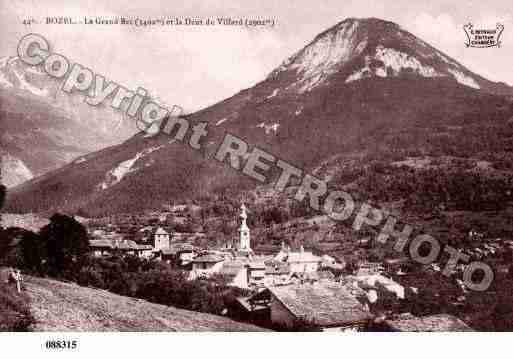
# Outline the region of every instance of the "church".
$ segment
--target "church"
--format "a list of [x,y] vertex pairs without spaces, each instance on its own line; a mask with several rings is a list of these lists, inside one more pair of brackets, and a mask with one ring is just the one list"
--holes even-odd
[[240,213],[241,224],[239,230],[239,242],[237,247],[236,245],[236,249],[242,253],[252,254],[250,235],[250,230],[247,224],[247,218],[248,218],[246,205],[245,207],[244,202],[241,207],[241,215]]

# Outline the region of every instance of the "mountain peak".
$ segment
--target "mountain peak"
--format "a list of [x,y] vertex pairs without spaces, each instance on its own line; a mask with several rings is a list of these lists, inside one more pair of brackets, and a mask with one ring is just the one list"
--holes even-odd
[[372,29],[372,28],[381,30],[388,29],[401,29],[399,25],[393,22],[377,18],[372,17],[368,18],[359,18],[351,17],[343,20],[339,22],[330,28],[329,28],[317,36],[321,36],[325,33],[336,30],[345,26],[352,25],[356,25],[362,28]]
[[338,82],[341,78],[348,83],[372,77],[408,77],[415,76],[421,78],[444,78],[453,80],[465,86],[477,89],[493,87],[493,83],[473,73],[451,58],[393,22],[375,18],[347,18],[318,35],[306,46],[288,59],[270,74],[268,78],[275,80],[281,77],[294,78],[293,83],[288,85],[287,89],[302,93],[310,91],[319,86],[330,83],[335,74]]

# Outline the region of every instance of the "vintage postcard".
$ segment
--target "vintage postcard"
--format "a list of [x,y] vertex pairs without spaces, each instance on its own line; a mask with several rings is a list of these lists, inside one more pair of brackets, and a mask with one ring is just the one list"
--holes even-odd
[[291,332],[322,332],[339,343],[379,333],[405,342],[406,332],[475,332],[513,332],[513,7],[510,1],[335,1],[198,1],[24,1],[1,2],[0,85],[1,222],[0,227],[0,329],[3,348],[21,331],[41,335],[40,352],[74,352],[87,339],[79,333],[149,333],[169,344],[170,339],[154,332],[252,332],[235,335],[258,353],[260,338],[288,337]]

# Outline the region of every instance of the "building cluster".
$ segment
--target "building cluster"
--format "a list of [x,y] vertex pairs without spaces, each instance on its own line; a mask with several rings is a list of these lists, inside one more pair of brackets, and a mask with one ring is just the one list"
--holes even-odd
[[[363,263],[355,275],[342,274],[345,266],[328,255],[319,256],[301,247],[294,250],[282,243],[280,251],[272,255],[262,255],[254,253],[251,244],[251,236],[247,221],[248,216],[246,207],[242,204],[238,239],[235,243],[216,249],[206,249],[198,248],[181,236],[172,236],[162,228],[158,228],[153,234],[153,245],[143,245],[119,238],[106,238],[91,240],[91,249],[96,256],[105,256],[117,251],[122,253],[169,262],[189,272],[189,279],[207,278],[218,275],[224,277],[231,286],[246,289],[248,294],[238,297],[230,310],[232,315],[244,320],[249,320],[257,323],[261,320],[278,328],[287,329],[358,331],[368,329],[376,320],[370,309],[384,291],[400,300],[405,299],[405,289],[399,284],[382,274],[384,269],[381,263]],[[408,316],[381,322],[381,330],[400,330],[417,326],[422,329],[432,323],[442,321],[464,325],[456,318],[445,316],[433,318],[425,317],[420,319],[407,313]],[[396,268],[398,274],[402,273],[401,260],[397,263],[385,263],[386,267]]]
[[104,256],[111,255],[115,253],[122,253],[128,255],[134,255],[140,257],[151,258],[153,254],[153,246],[149,245],[142,245],[130,240],[122,239],[94,239],[90,241],[90,247],[93,254],[98,257]]
[[123,239],[122,236],[102,234],[100,239],[94,239],[90,241],[91,252],[96,256],[107,256],[117,253],[157,259],[172,263],[182,268],[190,270],[190,279],[205,278],[218,274],[226,277],[232,285],[241,288],[257,288],[272,285],[283,285],[306,280],[316,280],[330,273],[318,271],[323,265],[327,268],[336,264],[334,259],[328,256],[320,257],[301,247],[296,250],[282,244],[281,250],[274,255],[256,255],[251,247],[251,239],[250,230],[247,224],[247,211],[244,204],[241,208],[239,234],[237,243],[216,249],[201,249],[175,235],[171,236],[166,230],[160,227],[153,234],[153,245],[145,244],[139,244],[130,240]]

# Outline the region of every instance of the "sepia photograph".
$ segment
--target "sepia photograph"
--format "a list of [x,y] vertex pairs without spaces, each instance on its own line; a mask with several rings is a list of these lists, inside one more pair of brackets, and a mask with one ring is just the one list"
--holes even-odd
[[[0,2],[0,211],[0,343],[7,358],[29,349],[48,354],[103,348],[121,346],[130,354],[129,345],[151,345],[175,348],[170,356],[199,357],[234,355],[249,350],[252,355],[303,357],[344,355],[385,356],[385,342],[409,356],[422,345],[435,349],[450,346],[463,357],[456,345],[431,343],[432,338],[466,340],[460,347],[485,349],[490,333],[513,332],[513,5],[509,0],[475,1],[293,0],[277,1],[175,1],[95,0],[70,2],[55,0],[17,0]],[[507,345],[505,333],[490,337]],[[327,340],[339,350],[328,349]]]

